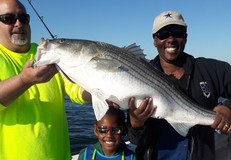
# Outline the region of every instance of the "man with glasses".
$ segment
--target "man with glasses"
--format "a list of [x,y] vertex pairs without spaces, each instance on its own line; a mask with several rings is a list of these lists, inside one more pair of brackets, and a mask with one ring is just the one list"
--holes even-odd
[[[191,128],[186,137],[180,136],[166,120],[160,119],[149,118],[158,106],[152,106],[152,99],[146,98],[140,106],[136,109],[133,98],[132,97],[129,103],[130,108],[129,113],[129,122],[128,136],[131,142],[137,144],[136,154],[137,152],[138,159],[147,160],[215,160],[214,129],[220,132],[231,132],[231,113],[230,100],[225,101],[223,104],[218,104],[219,97],[223,97],[227,99],[231,99],[231,67],[228,63],[212,59],[200,58],[196,58],[184,52],[185,45],[187,40],[187,25],[180,13],[173,11],[165,11],[155,18],[152,31],[154,40],[154,45],[157,49],[159,55],[150,62],[154,67],[168,76],[173,85],[181,90],[194,101],[208,109],[215,111],[217,115],[212,126],[205,126],[197,125]],[[169,110],[171,110],[171,103],[169,106]]]
[[80,103],[85,103],[91,100],[91,96],[77,85],[70,82],[58,73],[54,65],[50,65],[36,68],[32,67],[33,60],[37,49],[37,44],[31,42],[30,16],[26,12],[25,7],[17,0],[0,0],[0,160],[45,160],[49,159],[56,160],[71,160],[69,139],[68,132],[68,127],[64,105],[64,96],[66,92],[73,102]]

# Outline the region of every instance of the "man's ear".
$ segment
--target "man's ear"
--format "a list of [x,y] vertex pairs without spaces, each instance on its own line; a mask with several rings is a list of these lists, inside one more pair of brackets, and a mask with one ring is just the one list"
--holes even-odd
[[188,34],[186,32],[185,39],[185,44],[187,41]]
[[156,41],[154,37],[153,40],[154,42],[153,43],[156,48]]

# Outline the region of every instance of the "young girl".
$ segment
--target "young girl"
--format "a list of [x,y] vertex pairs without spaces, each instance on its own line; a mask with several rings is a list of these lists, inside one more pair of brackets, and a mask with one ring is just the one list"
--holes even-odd
[[97,137],[98,137],[98,141],[95,145],[90,145],[80,152],[78,160],[104,160],[108,159],[113,160],[135,160],[135,157],[133,152],[127,148],[125,144],[122,139],[122,136],[126,134],[126,130],[125,115],[123,111],[119,109],[116,109],[110,106],[108,110],[101,120],[97,121],[94,125],[94,132]]

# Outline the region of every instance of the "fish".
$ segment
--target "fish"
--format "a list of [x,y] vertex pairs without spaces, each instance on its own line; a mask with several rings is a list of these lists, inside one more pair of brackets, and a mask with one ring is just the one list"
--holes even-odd
[[100,120],[106,112],[109,106],[108,107],[107,99],[119,105],[121,110],[125,110],[129,109],[128,102],[131,97],[135,97],[135,103],[138,108],[142,101],[146,97],[151,97],[153,100],[153,105],[158,106],[151,118],[164,119],[182,136],[186,136],[190,128],[195,125],[211,125],[215,118],[216,113],[199,105],[190,99],[171,83],[168,77],[152,66],[145,57],[142,48],[135,43],[128,46],[120,47],[109,43],[84,39],[76,39],[60,38],[58,39],[41,39],[40,43],[38,46],[34,62],[34,67],[37,67],[50,64],[55,64],[58,70],[69,79],[83,88],[92,95],[92,105],[96,119]]

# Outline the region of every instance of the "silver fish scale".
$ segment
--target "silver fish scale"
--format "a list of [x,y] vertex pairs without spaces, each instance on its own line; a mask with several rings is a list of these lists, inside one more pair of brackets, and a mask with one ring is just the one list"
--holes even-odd
[[[139,57],[136,57],[136,55],[129,53],[126,49],[120,48],[116,46],[101,42],[97,42],[98,46],[101,46],[101,50],[103,50],[105,54],[112,59],[116,60],[122,64],[125,69],[126,67],[129,71],[128,74],[132,77],[134,77],[145,84],[146,84],[156,90],[157,90],[160,95],[165,97],[169,102],[175,103],[179,106],[180,106],[186,110],[190,108],[190,109],[196,113],[200,112],[199,113],[205,116],[213,118],[216,113],[212,111],[208,110],[203,107],[198,105],[190,99],[174,86],[166,76],[143,59]],[[184,106],[187,105],[188,107]],[[155,84],[154,86],[152,85]]]

